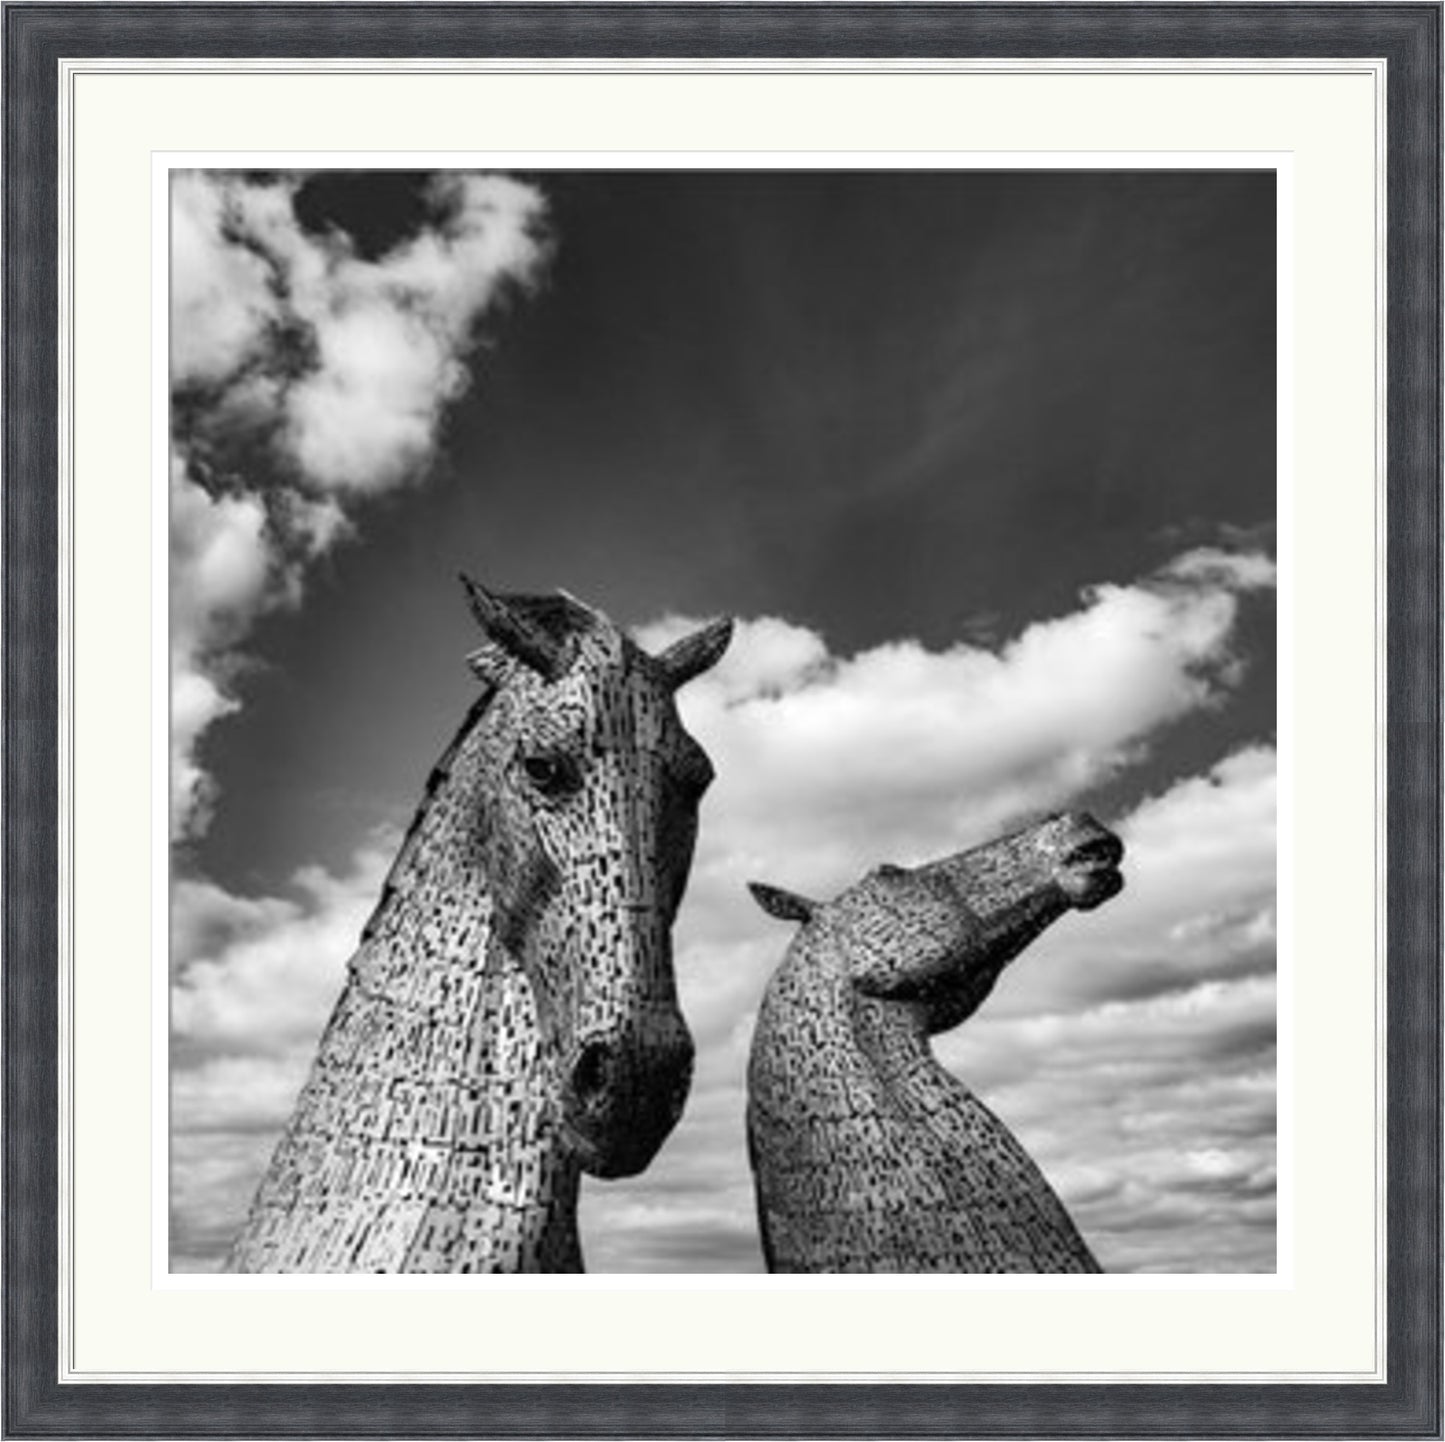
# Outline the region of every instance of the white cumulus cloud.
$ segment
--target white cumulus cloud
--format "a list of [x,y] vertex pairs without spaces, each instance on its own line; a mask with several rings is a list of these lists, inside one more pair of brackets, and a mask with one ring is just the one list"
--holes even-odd
[[238,709],[238,651],[259,614],[298,601],[307,564],[351,531],[360,499],[421,478],[435,454],[445,410],[469,385],[468,359],[487,313],[515,286],[533,281],[545,256],[542,197],[535,188],[503,176],[445,172],[432,178],[425,195],[429,223],[378,258],[367,258],[340,229],[317,233],[302,226],[294,204],[305,177],[256,178],[237,172],[195,171],[175,175],[171,193],[170,350],[173,401],[171,487],[172,830],[178,838],[205,831],[214,789],[197,749],[213,722]]
[[[1270,583],[1274,574],[1262,557],[1223,557],[1205,566],[1196,551],[1137,583],[1093,586],[1074,612],[1030,625],[997,649],[965,643],[934,652],[912,641],[897,641],[848,657],[832,657],[822,636],[774,618],[742,623],[720,666],[691,684],[678,698],[683,717],[712,755],[718,777],[709,799],[700,868],[732,866],[738,884],[754,876],[799,889],[836,890],[854,879],[860,861],[886,859],[907,864],[994,835],[1018,817],[1049,809],[1107,780],[1140,756],[1151,734],[1171,721],[1221,702],[1239,675],[1232,635],[1242,594]],[[674,617],[642,630],[641,641],[655,650],[695,623]]]

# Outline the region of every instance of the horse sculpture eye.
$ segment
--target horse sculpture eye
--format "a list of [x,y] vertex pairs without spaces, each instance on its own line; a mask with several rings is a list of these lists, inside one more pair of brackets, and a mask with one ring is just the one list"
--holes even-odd
[[565,757],[545,754],[523,755],[521,762],[523,771],[531,785],[544,796],[557,797],[576,789],[579,779],[575,766]]

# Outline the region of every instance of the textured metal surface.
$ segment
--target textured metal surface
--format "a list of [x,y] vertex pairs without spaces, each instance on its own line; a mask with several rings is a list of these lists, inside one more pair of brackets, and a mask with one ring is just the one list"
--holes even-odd
[[693,1045],[676,1004],[669,931],[691,866],[698,802],[711,777],[711,764],[677,718],[673,690],[719,657],[730,634],[726,624],[708,627],[656,658],[646,656],[599,614],[564,598],[500,598],[468,582],[473,610],[490,639],[468,660],[486,689],[437,767],[368,923],[310,1075],[227,1264],[230,1271],[503,1272],[582,1270],[576,1214],[579,1174],[626,1175],[643,1170],[680,1116],[690,1077]]
[[763,997],[749,1064],[748,1132],[764,1251],[770,1270],[782,1272],[1094,1272],[1100,1269],[1051,1186],[1005,1124],[933,1057],[928,1038],[964,1022],[986,998],[1005,966],[1067,909],[1097,907],[1120,889],[1120,841],[1085,814],[1063,815],[975,849],[918,868],[879,867],[830,903],[816,904],[766,886],[754,890],[765,911],[803,924]]

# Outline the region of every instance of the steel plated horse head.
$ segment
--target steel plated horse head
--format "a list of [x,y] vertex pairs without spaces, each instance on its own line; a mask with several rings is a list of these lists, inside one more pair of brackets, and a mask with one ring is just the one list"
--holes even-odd
[[649,1163],[680,1116],[691,1076],[692,1042],[676,1001],[670,931],[691,866],[699,802],[713,774],[706,755],[681,725],[672,696],[679,686],[714,664],[728,644],[731,623],[713,623],[654,657],[644,653],[599,613],[566,596],[499,596],[464,578],[470,605],[486,639],[467,659],[484,690],[439,762],[367,927],[306,1086],[228,1263],[233,1271],[581,1270],[575,1211],[580,1171],[609,1178],[637,1173]]
[[774,1271],[1098,1271],[1096,1262],[1041,1172],[1001,1121],[933,1058],[928,1038],[965,1021],[987,997],[1005,966],[1068,909],[1092,910],[1120,891],[1122,844],[1091,817],[1061,815],[995,842],[918,867],[880,866],[831,902],[817,903],[776,888],[754,885],[754,895],[769,914],[803,924],[764,996],[750,1056],[748,1117],[749,1140],[766,1261]]

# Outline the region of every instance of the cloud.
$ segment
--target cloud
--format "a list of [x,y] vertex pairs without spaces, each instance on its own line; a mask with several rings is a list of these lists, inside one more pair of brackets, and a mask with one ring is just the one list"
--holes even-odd
[[1051,1178],[1108,1270],[1183,1271],[1274,1270],[1276,1209],[1276,994],[1274,976],[1265,974],[1207,983],[1141,1000],[1110,1001],[1084,1011],[1009,1018],[983,1013],[939,1047],[946,1062],[1013,1128]]
[[317,1018],[327,1012],[339,992],[345,963],[377,898],[398,837],[384,832],[354,857],[351,867],[339,878],[320,868],[302,868],[292,879],[292,897],[241,898],[202,878],[178,878],[172,886],[171,920],[175,980],[172,992],[172,1021],[176,1054],[277,1053],[315,1037]]
[[1211,547],[1202,547],[1187,552],[1175,558],[1161,570],[1161,576],[1167,579],[1186,583],[1195,582],[1213,583],[1242,590],[1273,586],[1276,582],[1277,570],[1275,563],[1263,553],[1244,551],[1226,551]]
[[485,317],[515,289],[535,281],[546,255],[538,190],[507,177],[450,172],[432,177],[425,194],[428,224],[375,260],[362,256],[344,231],[307,231],[295,212],[304,177],[254,178],[234,172],[196,171],[176,174],[171,195],[171,382],[173,401],[171,491],[172,830],[177,838],[200,835],[208,824],[215,789],[197,753],[208,728],[241,705],[236,683],[246,663],[239,650],[260,614],[299,602],[307,566],[352,531],[362,500],[423,477],[436,452],[444,412],[470,384],[467,361]]
[[272,270],[265,256],[243,244],[231,224],[231,214],[249,197],[287,198],[294,192],[294,182],[284,187],[254,185],[237,176],[198,171],[177,173],[172,180],[170,220],[170,358],[172,386],[198,383],[223,384],[264,349],[267,330],[279,316],[279,302],[271,283]]
[[[1140,759],[1153,732],[1187,714],[1220,705],[1240,676],[1242,661],[1231,644],[1242,595],[1273,582],[1273,567],[1262,557],[1201,550],[1182,555],[1155,575],[1129,585],[1099,584],[1067,615],[1036,622],[998,648],[963,643],[937,653],[904,639],[848,657],[833,657],[818,634],[774,618],[742,622],[723,662],[680,694],[682,716],[712,755],[719,776],[708,801],[701,867],[729,866],[738,885],[753,877],[802,889],[837,890],[855,878],[861,862],[888,859],[907,864],[991,836],[1021,816],[1056,807]],[[696,623],[671,617],[641,630],[642,643],[656,650]]]
[[505,176],[444,172],[433,177],[425,192],[433,223],[374,261],[362,256],[342,231],[308,232],[296,219],[295,198],[303,179],[291,176],[260,182],[230,173],[192,172],[176,176],[173,189],[172,384],[175,389],[210,391],[210,403],[191,423],[195,445],[259,428],[312,486],[342,492],[375,492],[408,480],[430,457],[441,412],[469,383],[464,360],[481,317],[512,286],[533,277],[544,253],[539,236],[540,198],[536,189]]

